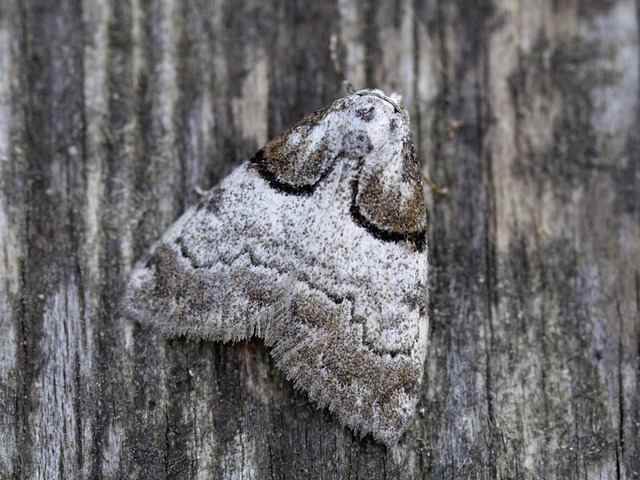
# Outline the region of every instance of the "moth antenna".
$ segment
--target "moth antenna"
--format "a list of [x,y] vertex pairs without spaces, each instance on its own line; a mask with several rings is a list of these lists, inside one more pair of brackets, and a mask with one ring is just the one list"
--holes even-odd
[[333,63],[334,70],[338,76],[342,78],[343,88],[348,96],[356,92],[356,88],[352,84],[346,77],[342,69],[338,54],[338,48],[339,38],[338,34],[334,33],[330,36],[329,46],[331,59]]
[[434,184],[429,178],[426,174],[422,174],[422,178],[433,191],[438,195],[444,196],[448,195],[449,191],[449,189],[445,187],[439,187]]

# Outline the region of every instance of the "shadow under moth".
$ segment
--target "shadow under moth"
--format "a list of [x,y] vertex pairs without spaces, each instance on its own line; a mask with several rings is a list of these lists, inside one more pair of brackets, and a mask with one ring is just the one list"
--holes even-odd
[[206,194],[206,198],[179,218],[133,269],[124,301],[124,312],[129,319],[150,325],[167,336],[228,342],[257,336],[264,338],[278,367],[313,399],[360,435],[371,433],[376,440],[388,445],[396,443],[412,422],[422,378],[427,345],[428,270],[425,208],[419,163],[416,158],[406,110],[395,99],[378,90],[361,90],[309,115],[268,144]]

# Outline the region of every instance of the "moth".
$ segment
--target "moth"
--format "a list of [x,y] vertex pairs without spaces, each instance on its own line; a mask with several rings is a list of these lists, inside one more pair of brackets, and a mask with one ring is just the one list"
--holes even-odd
[[410,426],[422,380],[428,333],[428,267],[425,206],[419,165],[414,150],[407,111],[398,101],[378,90],[361,90],[309,115],[269,143],[206,194],[206,199],[182,215],[133,269],[123,305],[127,318],[149,325],[168,336],[227,342],[262,336],[278,366],[293,383],[359,435],[372,434],[377,441],[392,446]]

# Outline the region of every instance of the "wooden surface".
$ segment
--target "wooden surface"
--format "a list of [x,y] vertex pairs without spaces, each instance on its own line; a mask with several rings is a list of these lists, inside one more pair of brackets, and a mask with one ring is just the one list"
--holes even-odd
[[[640,477],[640,57],[638,4],[633,1],[350,1],[325,2],[198,0],[1,0],[0,5],[0,478],[234,478],[635,479]],[[331,34],[339,36],[337,52],[346,76],[357,87],[375,87],[404,95],[424,172],[450,193],[441,197],[427,189],[431,267],[431,336],[424,387],[414,424],[398,445],[388,450],[368,437],[360,440],[283,379],[260,340],[236,345],[166,339],[121,318],[117,306],[133,262],[181,212],[197,200],[195,187],[208,188],[285,127],[343,94],[329,49]]]

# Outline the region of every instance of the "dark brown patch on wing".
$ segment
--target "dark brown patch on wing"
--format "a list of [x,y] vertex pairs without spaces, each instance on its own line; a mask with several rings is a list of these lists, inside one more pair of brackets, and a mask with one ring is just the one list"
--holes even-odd
[[328,151],[326,140],[314,141],[310,137],[312,130],[319,128],[328,112],[328,108],[311,114],[270,142],[251,159],[251,163],[261,176],[267,180],[273,188],[292,194],[307,194],[312,192],[320,181],[330,170],[333,165],[335,155]]
[[[355,221],[375,236],[383,240],[399,242],[408,241],[414,245],[417,251],[423,251],[426,241],[426,216],[422,186],[419,167],[415,154],[413,144],[410,139],[403,143],[402,156],[397,161],[383,164],[379,170],[371,172],[362,172],[353,183],[353,198],[351,212]],[[385,170],[395,168],[400,169],[399,175],[385,175]],[[400,181],[389,185],[389,177],[399,177]]]

